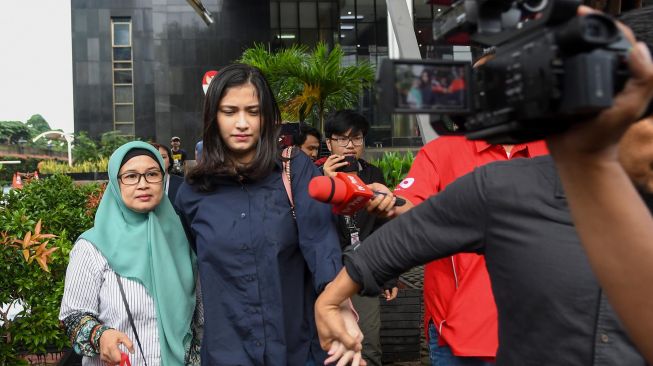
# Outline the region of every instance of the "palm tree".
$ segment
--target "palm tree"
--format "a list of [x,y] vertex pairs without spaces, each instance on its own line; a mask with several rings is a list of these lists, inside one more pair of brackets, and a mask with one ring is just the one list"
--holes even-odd
[[317,124],[318,129],[323,132],[324,118],[327,113],[333,110],[351,108],[357,105],[360,96],[364,89],[371,86],[375,72],[373,66],[366,62],[344,67],[342,61],[344,53],[338,44],[330,51],[325,43],[321,42],[310,53],[305,46],[295,46],[275,52],[270,52],[261,44],[246,50],[239,61],[260,68],[270,83],[280,106],[283,118],[287,120],[311,121]]

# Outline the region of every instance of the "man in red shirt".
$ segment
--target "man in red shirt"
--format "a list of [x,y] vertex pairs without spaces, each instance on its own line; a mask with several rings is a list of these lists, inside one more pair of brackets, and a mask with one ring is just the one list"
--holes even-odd
[[[483,365],[494,359],[498,345],[497,314],[484,256],[471,253],[466,253],[431,262],[425,266],[424,279],[425,327],[428,331],[431,362],[433,366],[472,366]],[[399,214],[439,192],[456,179],[470,172],[475,168],[494,161],[533,157],[548,154],[544,141],[515,145],[492,145],[482,141],[470,141],[462,136],[444,136],[430,142],[420,150],[408,174],[395,190],[395,194],[407,199],[410,203],[395,210]]]

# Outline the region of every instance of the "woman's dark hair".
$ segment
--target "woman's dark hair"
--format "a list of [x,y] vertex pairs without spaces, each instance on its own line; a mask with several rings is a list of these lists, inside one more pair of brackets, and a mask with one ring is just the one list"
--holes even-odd
[[[192,185],[196,186],[202,191],[213,191],[216,185],[215,177],[242,177],[253,180],[259,179],[268,175],[272,170],[278,157],[277,142],[278,132],[281,120],[279,109],[272,91],[267,81],[259,69],[245,64],[232,64],[222,69],[210,84],[205,97],[203,112],[203,149],[202,158],[199,162],[188,174],[187,181]],[[256,146],[256,153],[250,164],[245,166],[239,165],[229,155],[229,151],[220,134],[217,118],[220,102],[229,89],[251,83],[256,89],[260,106],[260,117],[261,121],[260,136]]]
[[157,149],[157,150],[162,148],[167,152],[169,165],[163,169],[165,172],[169,173],[170,169],[172,165],[171,160],[172,162],[172,154],[171,150],[168,146],[160,144],[156,142],[150,142],[150,146],[151,145]]
[[326,138],[331,138],[333,134],[337,134],[341,135],[345,133],[351,128],[353,134],[360,132],[365,136],[367,135],[370,125],[367,119],[361,114],[352,110],[341,110],[335,112],[328,116],[325,122],[324,129]]

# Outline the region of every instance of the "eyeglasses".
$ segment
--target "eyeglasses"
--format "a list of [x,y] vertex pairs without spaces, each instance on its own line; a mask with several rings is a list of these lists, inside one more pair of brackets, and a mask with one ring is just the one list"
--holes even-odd
[[130,172],[119,175],[118,178],[122,184],[127,185],[135,185],[140,183],[142,176],[146,182],[151,183],[158,183],[162,182],[163,178],[163,173],[158,170],[152,170],[144,173],[140,173]]
[[356,136],[352,137],[340,137],[330,138],[330,140],[335,141],[337,145],[341,147],[345,147],[348,146],[349,142],[351,141],[353,145],[357,147],[362,145],[364,140],[364,136]]

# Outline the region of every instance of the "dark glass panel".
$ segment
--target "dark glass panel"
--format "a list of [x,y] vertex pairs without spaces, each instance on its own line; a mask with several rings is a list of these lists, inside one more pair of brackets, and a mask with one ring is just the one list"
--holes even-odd
[[131,59],[131,47],[115,47],[117,48],[113,48],[113,57],[115,61],[130,61]]
[[114,83],[117,84],[132,84],[132,71],[130,70],[116,70],[118,71],[114,71]]
[[335,28],[337,19],[336,10],[336,4],[329,2],[319,2],[318,5],[318,10],[319,24],[320,28]]
[[115,102],[118,103],[132,103],[133,101],[133,90],[132,86],[115,86]]
[[300,28],[318,28],[317,20],[316,7],[316,2],[301,2],[299,4],[300,24]]
[[294,28],[298,27],[297,20],[297,2],[280,2],[281,25],[280,23],[281,28]]
[[134,120],[133,109],[133,105],[129,104],[131,105],[116,105],[115,108],[115,121],[118,122],[133,122]]

